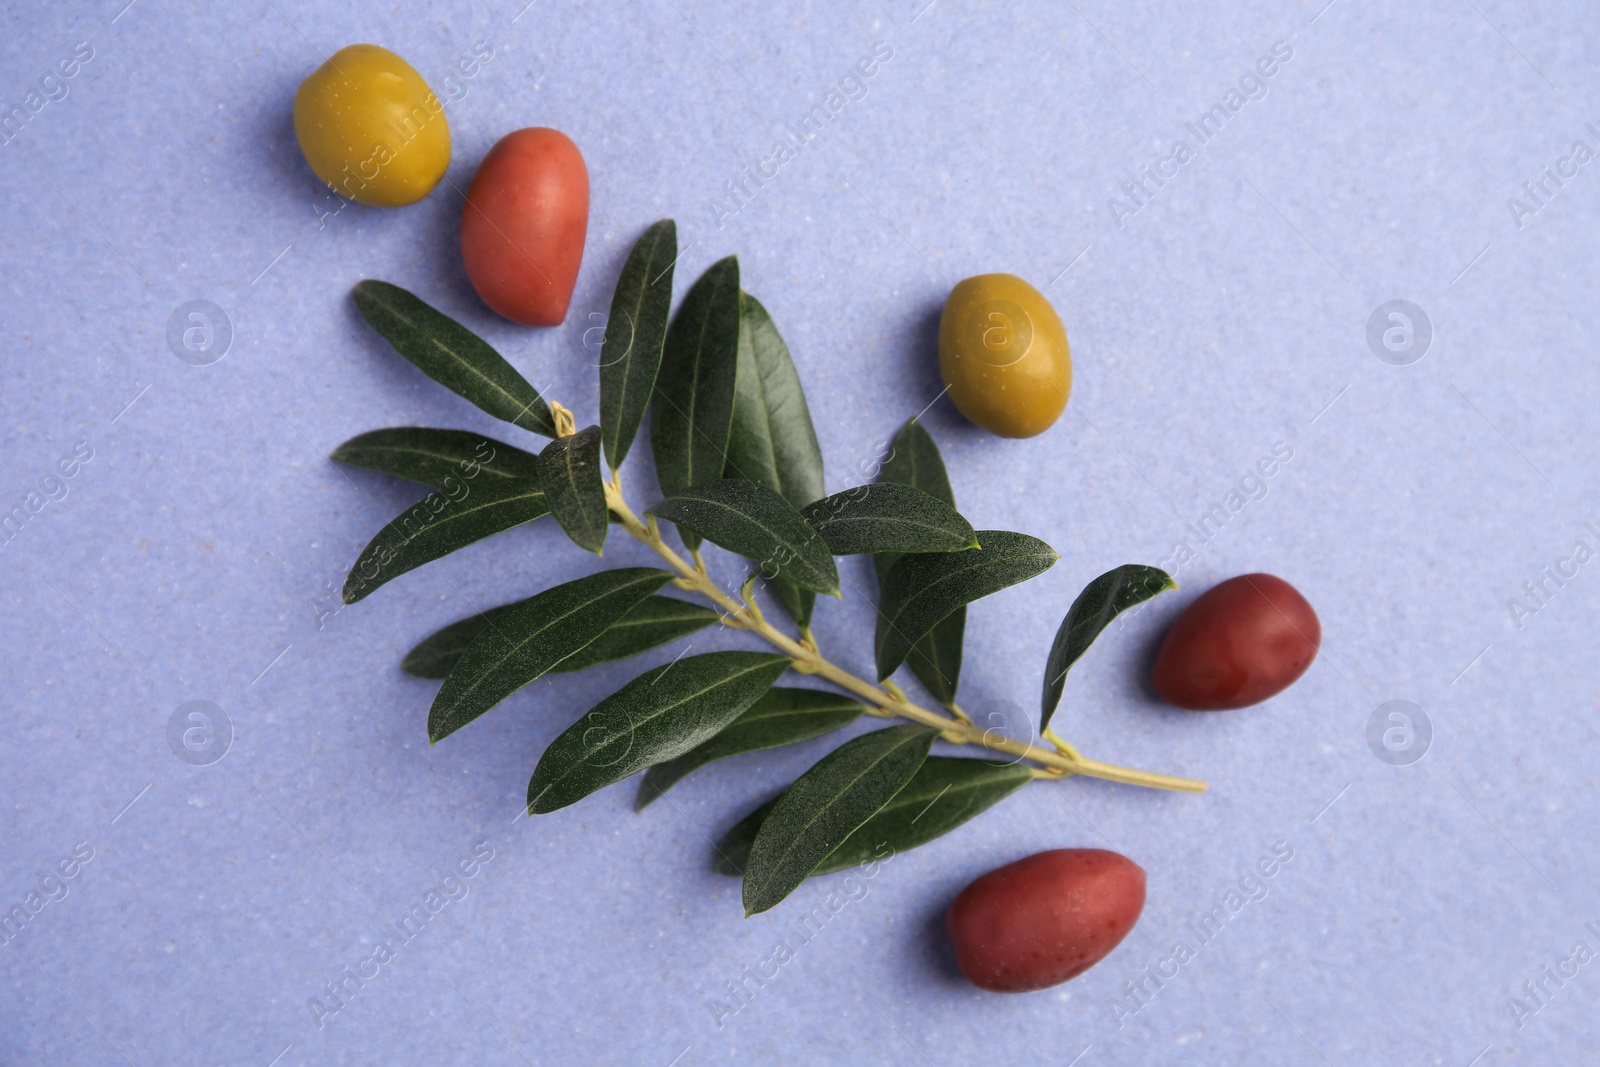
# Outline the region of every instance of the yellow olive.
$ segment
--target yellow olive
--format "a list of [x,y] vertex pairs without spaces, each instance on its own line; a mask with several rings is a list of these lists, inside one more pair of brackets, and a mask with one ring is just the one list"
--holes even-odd
[[315,174],[337,194],[361,203],[378,206],[404,206],[424,198],[444,174],[450,158],[450,133],[440,100],[408,62],[389,50],[368,43],[343,47],[301,83],[294,98],[293,113],[296,135],[305,158]]
[[940,371],[954,404],[967,418],[996,435],[1019,438],[1035,436],[1051,426],[1065,409],[1071,387],[1071,357],[1065,330],[1055,310],[1038,290],[1016,275],[997,273],[966,278],[953,288],[943,309],[939,334]]

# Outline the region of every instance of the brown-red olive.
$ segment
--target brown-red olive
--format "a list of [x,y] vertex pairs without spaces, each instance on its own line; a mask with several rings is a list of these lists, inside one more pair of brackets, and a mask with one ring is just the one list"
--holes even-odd
[[1172,624],[1159,649],[1153,672],[1154,687],[1161,698],[1179,707],[1199,711],[1235,709],[1258,703],[1282,692],[1307,670],[1320,648],[1321,624],[1307,599],[1289,583],[1271,574],[1253,573],[1230,578],[1202,594]]
[[1097,849],[1059,849],[1035,854],[989,872],[969,884],[952,903],[946,915],[946,930],[962,972],[974,985],[992,992],[1016,993],[1044,989],[1078,976],[1109,954],[1135,925],[1145,902],[1146,882],[1144,870],[1119,853]]

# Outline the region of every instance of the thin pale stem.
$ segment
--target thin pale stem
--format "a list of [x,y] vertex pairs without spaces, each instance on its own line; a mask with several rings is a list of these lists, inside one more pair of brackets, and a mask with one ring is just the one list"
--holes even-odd
[[1121,783],[1182,792],[1201,793],[1208,787],[1204,781],[1143,771],[1084,758],[1068,745],[1063,750],[1013,738],[966,720],[932,711],[913,703],[899,687],[890,682],[879,685],[852,674],[826,659],[811,642],[801,643],[770,624],[752,602],[729,594],[710,578],[697,549],[692,564],[664,542],[656,520],[642,521],[624,501],[617,473],[605,486],[607,504],[631,536],[652,549],[676,572],[679,587],[701,594],[724,611],[723,624],[758,635],[794,661],[795,670],[822,678],[864,700],[873,715],[903,718],[935,729],[951,742],[977,745],[1039,764],[1044,776],[1082,775]]

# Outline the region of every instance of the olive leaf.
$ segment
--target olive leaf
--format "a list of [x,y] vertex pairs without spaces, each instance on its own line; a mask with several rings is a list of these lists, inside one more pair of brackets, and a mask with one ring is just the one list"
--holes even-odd
[[721,614],[712,608],[663,596],[657,595],[646,599],[610,627],[597,639],[552,668],[552,673],[576,672],[604,663],[632,657],[696,632],[718,621]]
[[480,716],[521,687],[553,669],[560,662],[587,646],[673,577],[670,572],[652,568],[625,568],[599,572],[555,587],[502,609],[460,656],[431,704],[428,725],[430,742],[436,742]]
[[349,439],[335,449],[330,458],[341,463],[403,478],[443,491],[481,477],[487,482],[510,480],[539,481],[535,455],[471,431],[412,427],[376,429]]
[[820,690],[781,687],[772,689],[714,737],[676,759],[651,767],[643,780],[634,806],[640,811],[677,782],[705,764],[733,755],[783,746],[820,736],[848,724],[865,711],[861,703],[844,696]]
[[1071,605],[1056,634],[1047,660],[1041,704],[1041,734],[1047,729],[1060,701],[1068,671],[1116,616],[1125,610],[1177,586],[1169,574],[1157,568],[1144,565],[1121,565],[1099,576],[1086,585]]
[[[955,829],[1034,779],[1031,770],[1019,764],[997,764],[981,759],[929,756],[906,786],[817,865],[808,876],[822,875],[876,861],[917,847]],[[727,876],[742,876],[753,840],[776,800],[761,806],[727,832],[717,846],[716,871]]]
[[881,681],[903,663],[913,644],[957,608],[1045,572],[1060,556],[1040,539],[1010,531],[978,531],[981,548],[962,552],[902,555],[887,574],[881,594],[875,640],[877,670]]
[[364,280],[355,286],[351,295],[360,314],[393,348],[427,375],[493,416],[547,437],[557,436],[550,410],[535,388],[484,340],[458,322],[440,312],[403,288],[379,280]]
[[551,743],[539,760],[528,787],[529,814],[544,814],[571,804],[646,767],[678,757],[714,736],[763,695],[792,663],[786,656],[729,650],[683,658],[646,672],[595,706]]
[[742,894],[747,916],[769,910],[792,892],[828,856],[909,782],[926,758],[937,732],[921,725],[903,725],[867,733],[844,743],[798,778],[776,802],[757,832],[745,868]]
[[800,626],[809,630],[817,594],[813,591],[799,586],[786,578],[775,576],[766,580],[767,586],[784,611]]
[[[786,345],[765,308],[750,294],[742,293],[735,393],[724,477],[754,480],[779,493],[798,509],[818,499],[825,492],[822,455],[799,376]],[[777,576],[768,583],[776,599],[799,626],[809,625],[816,594]]]
[[647,509],[647,514],[670,521],[720,546],[756,562],[764,575],[784,578],[807,590],[838,595],[839,575],[827,545],[783,497],[759,483],[741,479],[726,479],[688,489]]
[[[955,498],[938,448],[928,431],[915,419],[911,419],[896,433],[879,474],[879,484],[894,483],[909,485],[954,508]],[[966,610],[964,606],[955,609],[914,644],[906,660],[914,675],[930,694],[947,706],[955,705],[963,651]],[[877,553],[872,557],[880,591],[886,575],[900,553]]]
[[833,555],[888,553],[953,552],[980,547],[970,523],[952,507],[914,487],[900,483],[886,482],[875,485],[863,485],[826,497],[802,509],[802,516],[824,539]]
[[787,347],[764,307],[748,293],[742,293],[735,396],[724,477],[754,480],[778,493],[799,509],[824,494],[823,459],[801,383]]
[[675,263],[678,253],[674,220],[662,219],[647,229],[630,251],[614,290],[601,351],[600,372],[600,406],[605,455],[612,470],[620,468],[636,436],[657,381],[668,325]]
[[349,572],[342,591],[343,602],[352,605],[396,577],[482,539],[532,520],[548,512],[543,487],[537,482],[503,480],[496,484],[462,485],[459,493],[434,492],[390,522],[368,543]]
[[739,273],[736,256],[718,261],[697,280],[686,295],[667,332],[660,372],[657,378],[651,422],[651,444],[659,484],[665,496],[675,496],[692,487],[722,478],[734,402],[740,324]]
[[[900,429],[890,443],[890,453],[881,466],[878,483],[897,483],[911,486],[954,509],[956,505],[952,488],[937,445],[924,427],[914,417]],[[881,553],[874,556],[874,566],[880,589],[888,571],[899,558],[899,553]]]
[[[719,620],[719,613],[708,607],[654,594],[640,602],[591,643],[556,664],[547,673],[575,672],[608,662],[632,657],[691,634]],[[440,629],[412,648],[400,666],[414,677],[435,680],[445,679],[470,644],[495,621],[525,600],[488,609]]]
[[546,490],[547,504],[552,514],[575,543],[589,551],[601,554],[608,529],[608,511],[605,499],[600,460],[601,432],[599,426],[590,426],[569,436],[556,439],[543,449],[538,458],[541,480]]
[[941,703],[949,707],[955,707],[957,687],[962,663],[966,610],[964,606],[954,610],[914,643],[906,656],[905,663],[928,692]]

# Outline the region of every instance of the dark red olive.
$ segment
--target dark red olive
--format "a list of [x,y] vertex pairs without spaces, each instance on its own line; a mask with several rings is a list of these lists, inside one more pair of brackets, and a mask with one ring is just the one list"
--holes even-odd
[[1300,678],[1314,660],[1320,645],[1321,625],[1309,602],[1290,584],[1272,575],[1257,573],[1230,578],[1202,594],[1171,625],[1159,650],[1153,672],[1154,687],[1163,700],[1188,710],[1209,711],[1242,708],[1274,697]]
[[991,992],[1018,993],[1047,988],[1078,976],[1109,954],[1135,925],[1145,902],[1146,882],[1144,870],[1119,853],[1097,849],[1064,849],[1042,852],[1003,866],[976,879],[959,894],[947,912],[946,930],[963,974],[975,985]]

